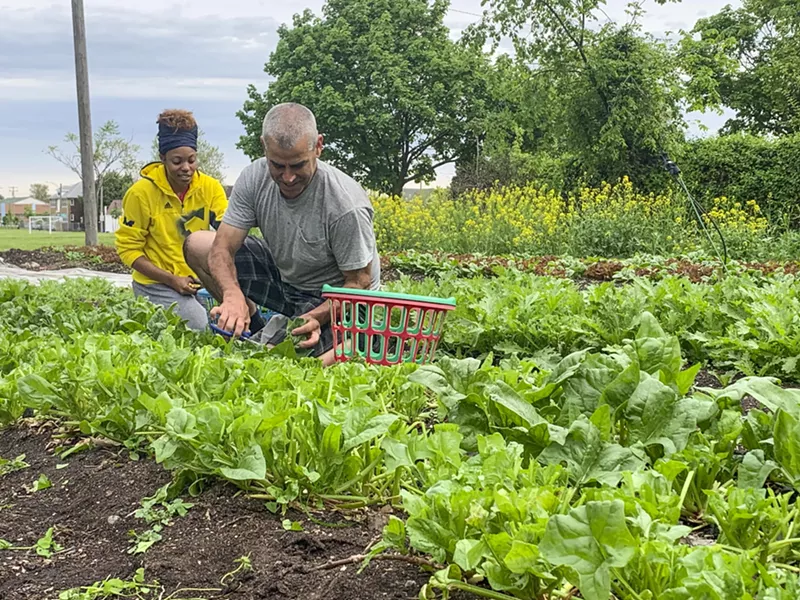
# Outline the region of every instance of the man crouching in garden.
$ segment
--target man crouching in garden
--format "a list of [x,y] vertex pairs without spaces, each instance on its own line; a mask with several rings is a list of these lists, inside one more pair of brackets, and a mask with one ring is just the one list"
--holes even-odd
[[[218,318],[217,325],[239,337],[246,329],[255,334],[266,326],[256,306],[263,306],[283,315],[274,317],[260,338],[270,345],[275,345],[285,339],[287,318],[302,317],[306,323],[291,333],[308,338],[299,344],[330,365],[333,361],[329,306],[321,296],[322,285],[363,289],[378,289],[380,280],[380,265],[373,225],[373,211],[367,192],[350,177],[319,159],[323,146],[313,113],[301,104],[276,105],[266,115],[261,139],[266,156],[249,165],[236,181],[222,223],[216,232],[204,231],[193,233],[183,245],[187,262],[220,304],[210,313]],[[259,226],[263,239],[247,235],[254,226]]]

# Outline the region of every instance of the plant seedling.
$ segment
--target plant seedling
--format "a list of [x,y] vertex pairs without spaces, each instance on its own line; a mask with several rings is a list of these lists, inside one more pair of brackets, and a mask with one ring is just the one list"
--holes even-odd
[[0,476],[29,467],[29,464],[24,461],[26,454],[22,454],[13,459],[5,459],[0,456]]
[[235,569],[223,575],[220,580],[220,584],[225,585],[225,580],[229,578],[233,578],[237,574],[241,572],[247,572],[252,570],[252,563],[250,558],[248,554],[248,556],[242,556],[233,562],[238,565]]
[[54,554],[60,552],[64,549],[59,543],[54,540],[54,527],[50,527],[42,538],[39,539],[34,546],[23,547],[15,546],[9,541],[4,539],[0,539],[0,550],[7,550],[24,551],[35,550],[38,555],[48,559]]
[[52,487],[52,483],[50,479],[44,474],[40,474],[39,478],[35,481],[34,481],[32,485],[28,490],[31,494]]

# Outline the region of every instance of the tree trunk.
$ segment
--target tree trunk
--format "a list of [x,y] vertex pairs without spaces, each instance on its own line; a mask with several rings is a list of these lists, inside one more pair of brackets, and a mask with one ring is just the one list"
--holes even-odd
[[392,196],[399,197],[403,197],[403,191],[404,185],[403,181],[399,180],[393,183],[392,191],[391,192]]
[[88,66],[86,46],[86,36],[83,0],[72,0],[72,13],[79,121],[84,220],[85,228],[85,245],[94,247],[98,242],[98,217],[94,176],[93,147],[88,76]]

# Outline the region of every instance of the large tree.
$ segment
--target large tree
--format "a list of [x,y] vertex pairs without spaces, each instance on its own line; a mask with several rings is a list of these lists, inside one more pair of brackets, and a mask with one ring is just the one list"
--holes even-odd
[[97,181],[98,189],[102,185],[104,192],[104,198],[103,209],[115,200],[121,200],[127,191],[134,183],[134,179],[131,174],[117,171],[109,171],[103,176],[102,181]]
[[277,47],[264,70],[275,78],[263,95],[252,85],[247,89],[250,97],[239,114],[247,133],[238,144],[252,159],[263,154],[259,139],[262,121],[269,107],[290,100],[308,106],[316,115],[320,131],[326,136],[326,158],[362,181],[368,188],[399,195],[405,183],[433,180],[437,168],[457,160],[474,145],[476,125],[484,113],[487,61],[480,49],[453,41],[443,19],[450,3],[446,0],[328,0],[319,18],[308,11],[294,17],[293,25],[280,27]]
[[539,95],[529,98],[532,103],[546,97],[549,107],[545,124],[548,132],[540,139],[549,140],[551,158],[565,159],[563,166],[567,180],[585,179],[595,182],[629,175],[645,186],[658,169],[662,152],[673,152],[682,140],[684,92],[674,48],[642,32],[639,22],[642,12],[639,4],[630,4],[628,23],[605,23],[604,0],[486,0],[487,16],[469,35],[478,42],[511,38],[517,60],[528,69],[533,80],[542,81]]
[[[216,179],[224,184],[224,172],[226,168],[224,154],[218,147],[211,144],[207,139],[203,131],[199,129],[198,134],[197,160],[200,170],[204,173]],[[158,146],[158,138],[156,137],[152,143],[151,152],[152,159],[155,161],[160,161],[160,154]]]
[[[105,205],[103,179],[111,170],[118,170],[132,176],[136,171],[138,161],[137,157],[140,147],[129,140],[122,137],[118,124],[113,120],[105,123],[94,132],[94,148],[93,163],[98,194],[98,200],[101,207]],[[64,140],[69,147],[65,150],[57,146],[49,146],[48,153],[75,173],[82,180],[80,148],[80,140],[78,135],[74,133],[67,133]]]
[[523,185],[531,180],[559,188],[563,185],[562,173],[555,163],[562,163],[567,155],[563,141],[556,133],[559,129],[553,126],[561,114],[560,99],[556,94],[552,79],[545,74],[534,72],[520,61],[502,54],[494,61],[490,76],[490,100],[486,105],[487,113],[480,123],[475,141],[457,163],[451,189],[455,196],[467,189],[493,187],[498,183]]
[[35,183],[30,186],[30,196],[35,199],[41,201],[49,201],[50,197],[48,184],[39,183]]
[[692,77],[690,86],[697,108],[715,107],[722,105],[733,109],[737,114],[725,124],[724,132],[747,131],[758,134],[784,135],[800,132],[800,0],[744,0],[740,8],[725,7],[715,15],[699,20],[694,29],[685,35],[682,43],[687,69]]

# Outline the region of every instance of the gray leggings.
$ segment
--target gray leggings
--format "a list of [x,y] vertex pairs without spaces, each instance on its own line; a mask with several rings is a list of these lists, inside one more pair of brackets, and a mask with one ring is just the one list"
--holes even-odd
[[208,326],[208,316],[206,311],[195,296],[183,296],[165,284],[154,284],[144,285],[134,281],[132,285],[135,296],[147,298],[154,304],[167,308],[173,304],[178,304],[173,311],[186,321],[188,327],[195,330],[205,330]]

